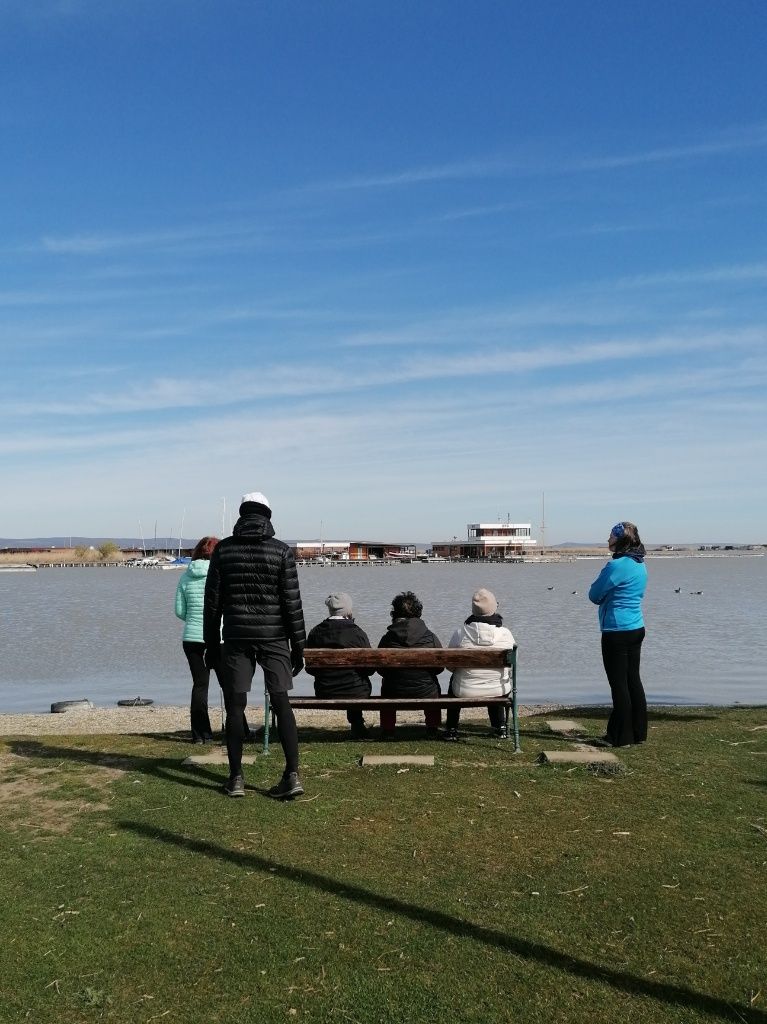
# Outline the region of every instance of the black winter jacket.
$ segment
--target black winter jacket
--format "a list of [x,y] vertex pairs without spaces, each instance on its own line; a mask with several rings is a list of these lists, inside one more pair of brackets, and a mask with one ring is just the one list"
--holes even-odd
[[[320,697],[370,697],[372,690],[370,679],[366,673],[353,668],[339,668],[335,669],[306,670],[314,676],[315,696]],[[327,618],[312,629],[308,634],[307,648],[331,648],[335,649],[370,648],[370,641],[364,631],[349,618]]]
[[[436,672],[426,669],[412,668],[414,669],[389,669],[382,672],[381,696],[385,698],[410,698],[439,696],[441,692]],[[379,648],[442,648],[441,642],[426,626],[421,618],[401,618],[393,621],[378,644]]]
[[306,638],[301,598],[295,561],[290,547],[274,537],[274,529],[269,519],[256,513],[239,517],[231,537],[223,539],[212,552],[206,584],[204,608],[204,643],[209,647],[219,644],[220,623],[223,616],[223,641],[257,641],[262,640],[288,639],[293,651],[303,651]]

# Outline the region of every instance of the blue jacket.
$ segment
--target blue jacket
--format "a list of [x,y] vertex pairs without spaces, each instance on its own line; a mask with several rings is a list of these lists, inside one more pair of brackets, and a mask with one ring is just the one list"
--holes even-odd
[[645,564],[637,562],[630,557],[625,556],[608,562],[590,588],[588,596],[590,601],[598,606],[599,623],[601,632],[626,631],[642,628],[644,624],[641,608],[641,602],[646,589],[647,571]]
[[178,583],[175,600],[175,615],[184,621],[183,641],[203,643],[203,611],[206,580],[210,563],[208,559],[196,559],[190,563]]

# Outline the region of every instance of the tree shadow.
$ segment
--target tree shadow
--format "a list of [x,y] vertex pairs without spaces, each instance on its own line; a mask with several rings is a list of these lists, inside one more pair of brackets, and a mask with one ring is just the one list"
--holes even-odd
[[189,837],[133,821],[117,821],[118,826],[139,835],[192,853],[219,859],[249,870],[257,870],[364,905],[409,919],[419,924],[426,922],[434,928],[461,938],[468,938],[527,960],[548,966],[572,976],[605,984],[629,996],[639,994],[669,1005],[692,1009],[721,1019],[746,1021],[750,1024],[766,1024],[767,1013],[741,1005],[737,1007],[722,999],[671,983],[657,982],[560,952],[553,948],[463,920],[443,912],[422,907],[305,869],[288,866],[250,852],[230,850],[207,841]]
[[47,745],[33,740],[14,740],[7,744],[12,753],[22,757],[57,761],[68,760],[95,767],[119,768],[160,779],[178,785],[208,790],[221,788],[222,775],[200,765],[185,765],[173,758],[160,758],[138,755],[85,750],[77,748]]

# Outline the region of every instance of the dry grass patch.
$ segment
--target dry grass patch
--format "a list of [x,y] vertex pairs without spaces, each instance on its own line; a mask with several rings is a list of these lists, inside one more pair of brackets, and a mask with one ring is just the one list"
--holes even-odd
[[32,828],[42,833],[67,834],[83,814],[107,811],[111,806],[104,799],[111,784],[125,774],[125,769],[108,764],[98,765],[86,776],[82,771],[76,773],[77,794],[72,792],[72,772],[55,765],[43,766],[30,764],[25,756],[12,753],[0,754],[0,813],[9,831],[14,832],[24,828]]

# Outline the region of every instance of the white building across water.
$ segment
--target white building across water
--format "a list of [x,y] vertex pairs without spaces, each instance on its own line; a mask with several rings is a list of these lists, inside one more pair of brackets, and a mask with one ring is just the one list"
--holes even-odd
[[518,557],[536,545],[536,541],[531,537],[531,523],[496,522],[467,524],[467,536],[466,540],[437,541],[431,542],[434,555],[448,558],[500,560]]

